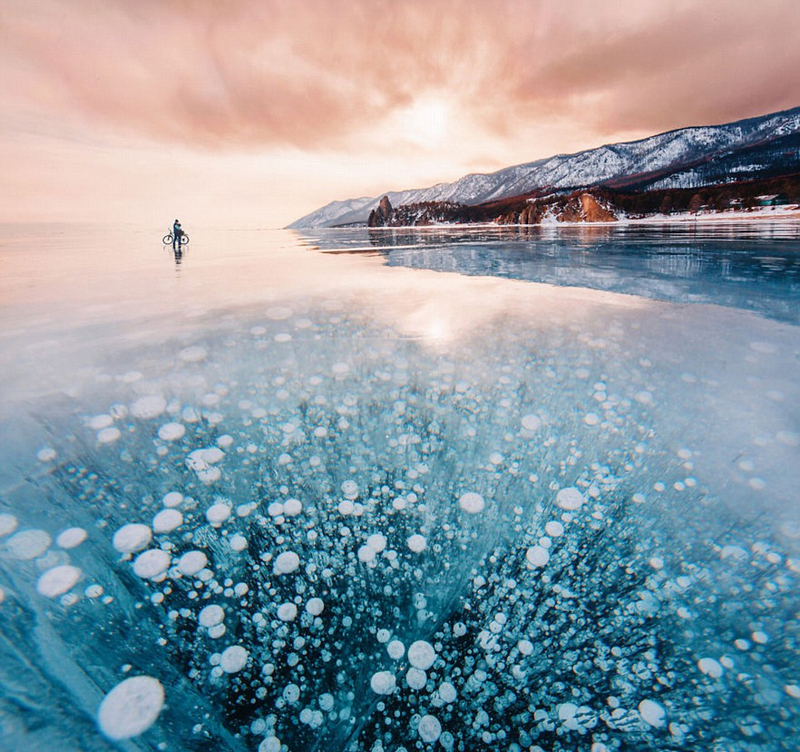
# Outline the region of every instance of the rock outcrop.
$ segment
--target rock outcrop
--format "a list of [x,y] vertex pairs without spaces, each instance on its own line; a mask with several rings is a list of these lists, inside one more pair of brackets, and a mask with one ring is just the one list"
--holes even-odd
[[372,210],[369,215],[367,225],[369,227],[385,227],[390,225],[394,211],[388,196],[384,195],[380,201],[378,207]]

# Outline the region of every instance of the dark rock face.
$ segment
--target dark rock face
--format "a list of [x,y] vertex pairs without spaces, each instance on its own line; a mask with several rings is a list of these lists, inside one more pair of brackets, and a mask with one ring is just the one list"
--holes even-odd
[[388,196],[384,195],[377,208],[372,210],[370,213],[367,224],[368,227],[385,227],[390,225],[392,219],[393,209]]

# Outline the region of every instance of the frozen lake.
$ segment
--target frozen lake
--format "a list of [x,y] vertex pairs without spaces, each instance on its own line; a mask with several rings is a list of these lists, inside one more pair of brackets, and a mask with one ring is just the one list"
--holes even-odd
[[712,228],[593,228],[388,231],[195,231],[182,258],[160,246],[158,229],[0,227],[0,361],[5,381],[0,397],[0,748],[12,750],[248,750],[252,752],[466,750],[742,750],[796,750],[800,745],[800,249],[796,224],[749,224]]

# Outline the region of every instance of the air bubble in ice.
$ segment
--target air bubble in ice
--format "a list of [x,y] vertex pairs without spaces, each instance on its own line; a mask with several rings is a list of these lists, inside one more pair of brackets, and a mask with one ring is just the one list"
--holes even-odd
[[185,427],[183,424],[175,422],[171,422],[161,426],[158,431],[159,438],[165,441],[175,441],[180,439],[185,435],[186,431]]
[[644,699],[639,703],[638,708],[640,714],[643,720],[648,724],[656,728],[660,728],[664,726],[665,722],[666,714],[663,707],[658,703],[649,699]]
[[130,408],[131,415],[136,418],[145,420],[155,418],[162,414],[166,408],[166,401],[163,397],[152,395],[142,397],[135,401]]
[[147,525],[136,523],[132,523],[124,526],[115,533],[112,540],[112,544],[117,551],[124,554],[134,553],[147,547],[152,539],[152,531]]
[[69,565],[61,565],[48,570],[39,577],[36,587],[38,592],[42,595],[47,597],[54,598],[71,590],[81,577],[82,571],[77,567]]
[[165,697],[163,687],[157,679],[149,676],[137,676],[126,679],[117,685],[103,698],[98,711],[98,725],[103,734],[110,739],[116,741],[132,738],[143,733],[153,725],[161,712]]
[[556,505],[562,509],[569,511],[574,511],[580,508],[584,502],[584,496],[576,487],[569,487],[559,490],[556,496]]
[[408,687],[414,690],[419,690],[425,687],[427,680],[427,676],[426,671],[412,666],[406,673],[406,683]]
[[98,432],[96,437],[98,442],[102,444],[112,443],[116,441],[121,437],[121,433],[119,429],[112,426],[101,430]]
[[17,518],[10,514],[2,513],[0,516],[0,538],[11,534],[17,529],[18,523]]
[[433,646],[428,641],[419,640],[412,643],[408,649],[408,659],[412,666],[422,670],[426,670],[432,666],[436,657],[436,653]]
[[73,549],[81,545],[87,539],[87,533],[85,529],[78,527],[71,527],[60,533],[56,539],[57,545],[63,549]]
[[308,613],[314,616],[318,616],[323,612],[324,608],[324,603],[321,598],[316,597],[312,597],[307,603],[305,607]]
[[442,729],[440,721],[435,717],[431,715],[424,715],[419,722],[418,733],[423,742],[430,744],[435,743],[441,735]]
[[140,554],[134,562],[133,568],[136,575],[144,579],[156,579],[166,572],[171,563],[171,557],[166,551],[159,549],[151,549]]
[[206,554],[200,551],[194,550],[184,553],[180,558],[178,564],[178,568],[184,575],[191,576],[195,575],[205,568],[208,562]]
[[550,556],[546,548],[545,548],[540,545],[536,545],[527,549],[526,554],[526,560],[531,567],[543,567],[548,563]]
[[182,513],[175,509],[165,509],[155,515],[152,524],[154,532],[158,534],[168,533],[179,527],[183,522],[183,517]]
[[248,543],[247,539],[243,536],[239,534],[234,534],[229,540],[229,544],[232,550],[236,552],[244,551],[247,547]]
[[396,679],[393,673],[386,671],[379,671],[372,675],[370,683],[372,689],[376,694],[385,695],[391,694],[394,690],[396,686]]
[[198,620],[201,625],[207,628],[210,628],[222,623],[224,619],[224,611],[222,607],[216,604],[212,604],[205,607],[201,610],[198,616]]
[[291,573],[298,569],[300,562],[298,554],[292,551],[286,551],[277,556],[274,563],[273,570],[275,574],[286,574]]
[[457,692],[455,687],[451,682],[443,681],[440,685],[438,691],[439,696],[442,701],[447,704],[453,703],[457,698]]
[[244,668],[247,662],[249,654],[247,650],[239,645],[233,645],[225,649],[222,653],[220,659],[220,666],[224,672],[231,674],[236,673]]
[[45,553],[51,544],[52,540],[49,534],[44,531],[36,529],[28,529],[16,533],[9,538],[5,544],[10,555],[18,560],[25,561],[34,559]]
[[231,508],[228,504],[222,503],[216,503],[209,508],[206,512],[206,519],[215,527],[222,525],[229,517],[231,513]]
[[485,504],[483,497],[479,494],[475,492],[468,492],[461,495],[459,502],[460,507],[465,511],[471,514],[476,514],[484,510]]

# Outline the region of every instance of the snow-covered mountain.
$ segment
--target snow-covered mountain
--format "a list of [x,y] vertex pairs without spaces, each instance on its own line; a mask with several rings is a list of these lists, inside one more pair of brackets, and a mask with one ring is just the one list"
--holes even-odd
[[470,174],[452,183],[441,183],[428,188],[382,193],[378,196],[333,202],[293,222],[289,227],[295,229],[332,226],[364,222],[383,196],[387,194],[393,206],[430,201],[447,201],[473,205],[548,189],[569,190],[601,185],[673,188],[693,187],[727,181],[726,175],[731,179],[744,179],[748,172],[772,171],[787,162],[800,165],[800,157],[796,145],[800,132],[800,107],[789,110],[723,125],[694,127],[670,131],[638,141],[608,145],[574,154],[562,155],[510,167],[488,174]]

